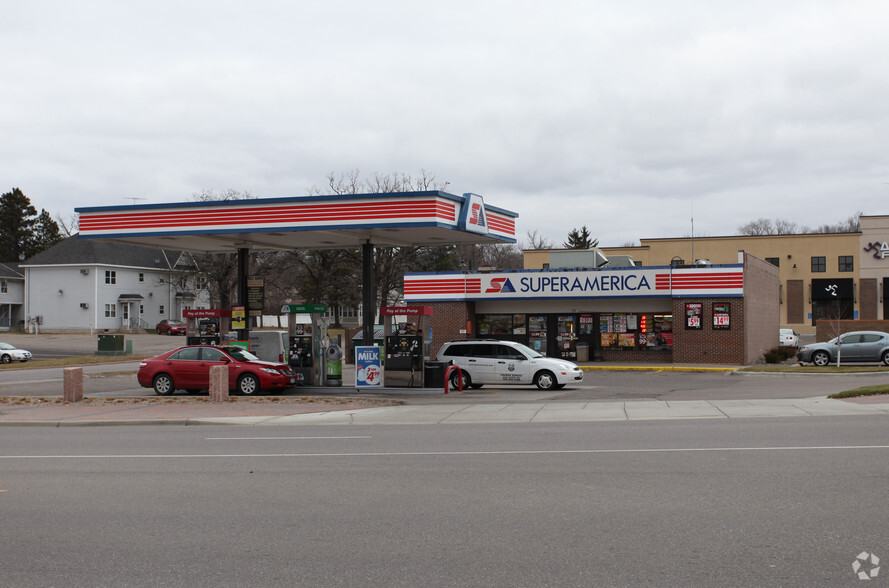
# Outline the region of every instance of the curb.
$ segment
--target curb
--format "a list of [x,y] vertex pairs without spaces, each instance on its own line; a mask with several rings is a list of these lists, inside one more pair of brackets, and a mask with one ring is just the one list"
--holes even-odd
[[734,367],[728,367],[724,368],[714,367],[696,367],[674,366],[582,366],[578,366],[584,371],[634,371],[657,372],[664,371],[687,372],[733,372],[740,368]]

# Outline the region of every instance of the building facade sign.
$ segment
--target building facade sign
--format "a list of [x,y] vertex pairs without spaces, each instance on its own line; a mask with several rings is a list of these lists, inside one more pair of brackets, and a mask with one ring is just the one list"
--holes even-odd
[[519,271],[483,274],[469,273],[405,274],[405,300],[410,301],[537,299],[659,297],[714,296],[742,296],[744,283],[743,267],[739,265],[671,269],[667,267],[564,271]]

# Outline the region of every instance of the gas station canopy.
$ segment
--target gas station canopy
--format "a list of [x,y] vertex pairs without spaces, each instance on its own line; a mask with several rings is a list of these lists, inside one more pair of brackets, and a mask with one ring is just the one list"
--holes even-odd
[[474,194],[455,195],[439,191],[313,196],[284,198],[110,206],[77,208],[80,238],[98,238],[151,247],[216,253],[236,251],[240,249],[267,250],[351,248],[366,245],[385,247],[471,243],[515,243],[516,213],[485,204],[481,196]]

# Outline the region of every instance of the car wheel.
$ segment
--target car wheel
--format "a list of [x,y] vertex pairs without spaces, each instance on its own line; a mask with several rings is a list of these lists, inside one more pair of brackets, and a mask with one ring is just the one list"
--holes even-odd
[[538,389],[545,390],[550,390],[556,387],[558,383],[553,373],[548,371],[542,371],[535,374],[534,382]]
[[163,373],[155,376],[153,383],[153,388],[156,394],[162,396],[171,395],[175,390],[173,381],[170,375]]
[[[461,370],[453,370],[449,377],[449,388],[454,389],[466,389],[472,386],[469,375]],[[462,377],[462,388],[461,387],[459,382]]]
[[7,364],[12,363],[12,357],[6,354],[1,357],[0,358],[0,363]]
[[828,353],[824,351],[816,351],[812,356],[812,363],[818,366],[827,366],[830,362],[830,357]]
[[889,351],[886,351],[882,356],[882,361],[885,365],[889,366]]
[[256,376],[252,374],[244,374],[237,380],[237,390],[240,395],[252,395],[260,391],[260,387],[259,382]]

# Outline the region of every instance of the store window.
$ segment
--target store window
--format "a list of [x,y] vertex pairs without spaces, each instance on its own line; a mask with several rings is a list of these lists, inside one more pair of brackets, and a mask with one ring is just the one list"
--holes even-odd
[[545,355],[547,352],[547,319],[546,315],[530,315],[528,318],[529,347],[540,353]]
[[765,261],[777,267],[780,267],[780,258],[778,257],[767,257],[766,256]]
[[600,341],[603,349],[671,349],[673,342],[673,315],[638,314],[632,313],[609,313],[600,315]]
[[826,272],[826,257],[822,256],[812,256],[811,259],[811,272]]
[[838,272],[850,272],[854,271],[854,265],[853,256],[838,256]]
[[485,314],[478,317],[478,327],[479,335],[490,337],[510,337],[516,335],[526,335],[525,314]]
[[577,319],[576,315],[559,315],[557,325],[557,344],[560,358],[569,359],[575,359],[576,355],[577,325]]

